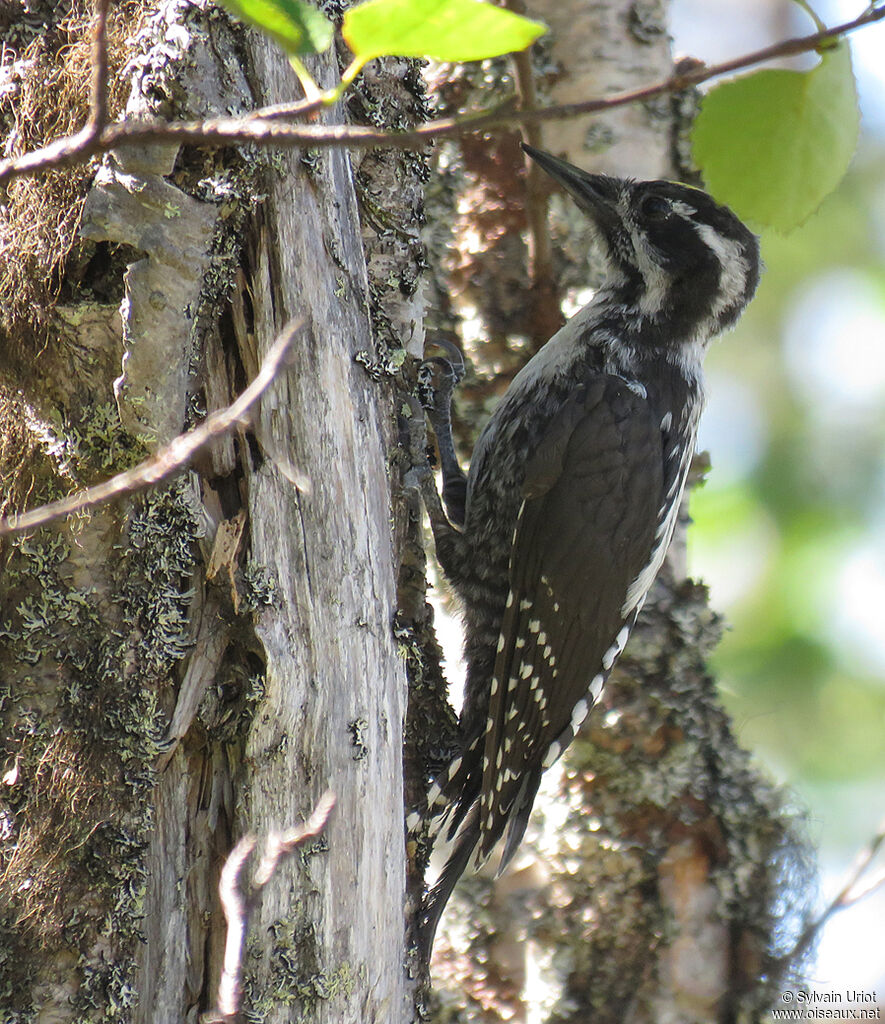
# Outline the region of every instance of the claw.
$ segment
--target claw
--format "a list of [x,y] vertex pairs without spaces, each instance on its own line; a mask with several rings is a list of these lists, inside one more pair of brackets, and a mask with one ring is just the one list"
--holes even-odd
[[442,350],[447,353],[449,359],[447,360],[455,376],[455,385],[465,378],[466,373],[466,368],[463,355],[460,349],[452,342],[448,338],[441,337],[431,342],[431,345]]
[[454,390],[467,373],[462,353],[457,347],[446,339],[441,339],[432,343],[434,347],[444,350],[449,358],[435,356],[426,358],[421,364],[418,371],[418,393],[422,404],[431,416],[447,418],[449,408]]

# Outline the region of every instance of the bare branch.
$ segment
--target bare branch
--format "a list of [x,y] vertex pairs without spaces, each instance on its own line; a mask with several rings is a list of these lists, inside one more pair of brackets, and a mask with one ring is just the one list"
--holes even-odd
[[222,972],[219,983],[217,1009],[203,1016],[203,1024],[227,1024],[234,1021],[239,1011],[242,992],[242,962],[250,917],[258,907],[263,889],[274,873],[281,859],[292,854],[307,841],[319,835],[324,828],[335,804],[335,795],[327,791],[320,799],[310,817],[303,825],[292,828],[281,834],[270,834],[267,838],[264,854],[252,880],[249,896],[244,895],[241,875],[246,863],[257,842],[255,835],[247,834],[238,842],[224,864],[219,883],[219,894],[227,924],[227,933]]
[[265,120],[284,119],[311,116],[326,106],[322,98],[310,100],[306,99],[266,106],[253,112],[248,116]]
[[829,920],[837,913],[856,904],[885,885],[885,870],[879,872],[870,883],[860,888],[859,883],[870,867],[878,852],[885,844],[885,821],[883,821],[869,843],[858,854],[839,890],[821,915],[809,923],[790,952],[784,959],[789,962],[795,962],[812,944]]
[[225,408],[212,413],[201,425],[177,437],[139,465],[121,473],[104,482],[22,514],[0,518],[0,537],[44,526],[60,518],[89,508],[126,494],[131,494],[153,485],[186,465],[199,450],[215,438],[231,429],[248,411],[273,381],[284,361],[291,343],[303,326],[303,321],[298,321],[285,328],[267,354],[255,378],[235,401]]
[[95,0],[95,19],[92,58],[92,77],[90,91],[90,111],[89,118],[85,131],[92,137],[97,138],[106,124],[108,117],[108,98],[107,94],[108,80],[107,28],[109,8],[109,0]]
[[[525,207],[528,232],[530,288],[530,308],[529,333],[535,347],[540,347],[559,327],[560,304],[558,290],[553,271],[553,254],[548,221],[547,198],[549,194],[549,179],[535,162],[526,156],[526,198]],[[521,112],[537,110],[537,97],[531,53],[524,50],[513,54]],[[537,148],[543,148],[540,122],[524,123],[522,133],[525,142]],[[526,15],[524,0],[506,0],[505,6],[519,15]]]
[[227,924],[227,934],[221,975],[218,988],[217,1014],[203,1019],[207,1021],[223,1021],[233,1018],[238,1011],[241,997],[241,983],[242,961],[247,933],[248,917],[246,901],[240,887],[240,875],[257,842],[255,835],[246,834],[236,845],[226,860],[221,872],[219,882],[219,896]]
[[[258,893],[268,882],[277,868],[280,859],[293,853],[309,839],[314,838],[322,831],[335,804],[337,798],[328,790],[320,799],[311,815],[303,825],[290,828],[280,835],[272,834],[268,836],[265,852],[253,878],[253,885]],[[255,897],[250,902],[250,910],[253,908]]]
[[97,135],[87,129],[16,158],[0,161],[0,183],[53,166],[67,165],[120,147],[154,141],[209,145],[252,144],[280,147],[371,147],[419,148],[430,140],[584,115],[642,102],[663,94],[677,92],[753,65],[818,49],[841,36],[885,18],[885,6],[868,7],[859,17],[822,32],[789,39],[716,65],[706,66],[698,64],[655,84],[598,99],[509,112],[499,110],[431,121],[405,132],[389,132],[356,125],[292,125],[275,123],[279,118],[312,112],[312,105],[280,112],[279,107],[260,109],[240,117],[190,122],[121,122],[108,125]]

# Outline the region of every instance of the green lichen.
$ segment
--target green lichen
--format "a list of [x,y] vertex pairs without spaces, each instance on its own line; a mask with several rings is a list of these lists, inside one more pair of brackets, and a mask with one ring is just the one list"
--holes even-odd
[[[0,992],[12,992],[21,1006],[43,958],[74,952],[77,965],[76,1019],[91,1023],[127,1020],[132,1002],[132,957],[139,940],[146,888],[145,855],[152,831],[153,767],[166,722],[159,709],[158,692],[187,650],[188,603],[199,527],[188,488],[181,481],[136,501],[126,538],[109,573],[99,584],[77,582],[79,547],[72,533],[63,528],[43,530],[10,545],[7,566],[0,666],[32,665],[32,671],[10,670],[2,704],[6,754],[17,767],[16,783],[8,787],[9,814],[0,842],[12,875],[5,878],[15,896],[0,919],[1,946],[14,954],[0,961]],[[95,955],[112,943],[113,955]]]
[[244,568],[242,574],[243,590],[241,596],[243,609],[254,610],[276,604],[279,596],[279,584],[276,576],[271,569],[266,566],[250,561]]
[[330,970],[318,964],[318,942],[312,922],[281,917],[270,924],[271,945],[269,956],[269,976],[263,975],[264,955],[256,938],[252,937],[247,941],[243,1018],[249,1024],[262,1024],[273,1009],[281,1005],[293,1007],[297,1016],[292,1017],[293,1024],[306,1024],[315,1019],[316,1010],[320,1003],[341,997],[350,997],[358,984],[365,981],[367,974],[365,964],[353,965],[345,960]]
[[274,1001],[285,1005],[298,1004],[301,1012],[298,1020],[307,1020],[319,1002],[332,999],[341,994],[348,996],[352,993],[355,983],[355,975],[350,963],[344,962],[333,970],[321,969],[306,973],[304,969],[304,952],[306,947],[316,947],[316,937],[312,926],[305,926],[287,919],[279,919],[271,925],[272,944],[270,956],[271,972],[271,987],[268,995]]

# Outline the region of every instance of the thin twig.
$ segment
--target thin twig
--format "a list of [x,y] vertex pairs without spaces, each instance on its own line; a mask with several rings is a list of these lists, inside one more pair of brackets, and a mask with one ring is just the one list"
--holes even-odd
[[257,842],[255,835],[246,834],[236,845],[227,858],[221,872],[218,887],[220,901],[227,924],[227,932],[221,976],[219,980],[216,1015],[207,1019],[220,1022],[233,1017],[239,1010],[242,986],[242,960],[247,933],[248,920],[247,905],[239,883],[241,873]]
[[202,1017],[203,1024],[224,1024],[234,1021],[239,1011],[242,989],[242,962],[250,918],[259,905],[263,890],[278,866],[281,859],[292,854],[307,841],[319,835],[324,828],[335,804],[335,795],[327,791],[320,799],[311,815],[303,825],[289,829],[282,834],[271,834],[267,837],[265,851],[253,877],[249,894],[245,896],[241,876],[246,863],[257,842],[255,835],[248,834],[240,840],[229,855],[222,869],[219,885],[219,896],[227,923],[227,932],[222,972],[218,989],[217,1008]]
[[792,949],[784,959],[792,963],[802,956],[811,945],[827,923],[836,913],[854,905],[885,885],[885,871],[879,873],[872,882],[859,889],[858,884],[867,872],[877,854],[885,842],[885,820],[869,842],[858,854],[839,890],[820,916],[811,921],[806,927]]
[[85,130],[89,136],[97,139],[108,121],[108,70],[107,29],[109,9],[109,0],[95,0],[95,23],[93,31],[92,68],[92,76],[90,90],[90,109],[89,118]]
[[155,141],[208,145],[253,144],[281,147],[370,147],[419,148],[430,140],[517,125],[527,125],[605,111],[685,89],[753,65],[818,49],[829,41],[885,18],[885,5],[869,9],[856,18],[828,30],[786,40],[719,64],[694,67],[655,84],[597,99],[510,112],[493,111],[431,121],[405,132],[389,132],[356,125],[279,125],[258,110],[242,117],[189,122],[119,122],[108,126],[95,138],[85,130],[13,159],[0,161],[0,183],[53,166],[67,165],[119,147]]
[[[553,270],[553,253],[547,213],[547,198],[549,194],[549,179],[534,161],[526,157],[526,185],[525,208],[528,231],[531,287],[531,302],[528,332],[535,347],[539,348],[562,324],[558,320],[560,306],[558,289]],[[513,55],[521,111],[537,110],[537,96],[531,52],[523,49]],[[528,122],[521,127],[524,141],[537,148],[543,148],[540,122]],[[526,12],[524,0],[506,0],[505,7],[523,16]]]
[[65,516],[90,508],[125,494],[131,494],[155,484],[187,464],[201,448],[215,438],[231,429],[261,396],[277,375],[293,339],[303,326],[303,321],[298,321],[285,329],[268,352],[255,378],[235,401],[225,408],[212,413],[201,425],[177,437],[140,464],[101,483],[25,513],[0,518],[0,536],[38,528]]
[[310,100],[305,99],[280,103],[264,107],[250,113],[249,117],[253,117],[263,120],[272,120],[311,116],[326,105],[321,97]]

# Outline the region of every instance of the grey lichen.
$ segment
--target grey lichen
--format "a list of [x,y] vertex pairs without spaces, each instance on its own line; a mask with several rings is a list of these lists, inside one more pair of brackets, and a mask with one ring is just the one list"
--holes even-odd
[[78,964],[74,1003],[82,1021],[125,1020],[133,999],[131,957],[139,937],[146,882],[144,856],[152,825],[153,764],[165,725],[157,695],[186,650],[187,611],[198,526],[185,484],[180,482],[140,500],[131,520],[127,546],[119,552],[110,580],[82,583],[77,560],[83,554],[79,543],[64,531],[44,530],[11,546],[6,576],[11,583],[0,642],[0,664],[28,663],[32,672],[12,671],[2,718],[8,748],[18,768],[13,785],[7,787],[9,814],[2,838],[10,893],[17,893],[1,923],[11,950],[28,948],[29,954],[2,964],[11,974],[0,986],[25,998],[31,971],[64,948],[75,953]]
[[[750,1019],[767,1005],[780,968],[773,967],[783,949],[781,919],[786,901],[798,906],[806,896],[789,888],[784,865],[804,863],[803,844],[784,794],[753,767],[748,754],[737,745],[703,660],[721,632],[721,623],[708,611],[705,588],[687,582],[673,589],[660,587],[604,697],[604,704],[568,753],[562,793],[570,808],[551,861],[554,891],[561,877],[562,895],[540,914],[530,930],[540,936],[556,936],[563,1001],[550,1020],[575,1021],[591,1008],[600,1021],[617,1020],[626,1005],[658,1000],[664,975],[648,983],[648,950],[657,947],[658,971],[670,970],[667,947],[682,935],[671,915],[692,915],[691,901],[710,901],[709,928],[733,944],[734,970],[744,974],[719,996]],[[595,993],[606,993],[605,1006],[594,1005]],[[611,956],[611,942],[624,944],[618,956]]]
[[295,1024],[309,1024],[319,1003],[335,999],[339,995],[351,996],[357,984],[365,981],[367,972],[364,964],[353,965],[345,960],[333,968],[322,967],[317,959],[319,947],[314,925],[299,918],[278,918],[270,924],[271,945],[269,956],[270,971],[268,981],[259,981],[256,971],[262,967],[263,955],[256,940],[248,942],[244,986],[244,1019],[250,1024],[261,1024],[274,1009],[280,1005],[293,1007],[296,1015],[291,1018]]
[[279,599],[280,590],[278,578],[269,567],[251,561],[244,567],[241,578],[243,589],[241,595],[241,607],[245,609],[257,610],[263,607],[273,606]]

